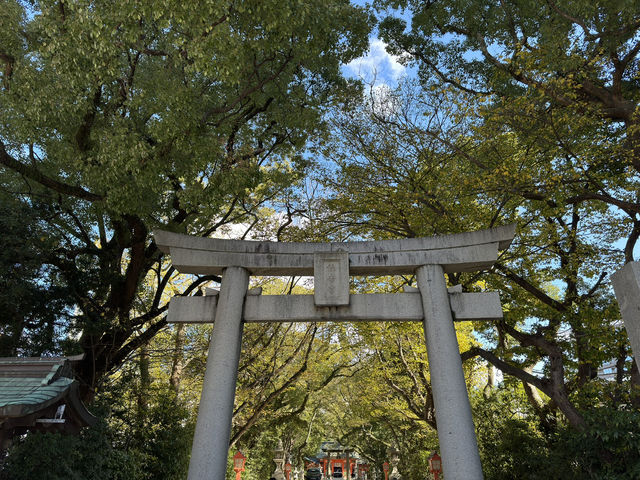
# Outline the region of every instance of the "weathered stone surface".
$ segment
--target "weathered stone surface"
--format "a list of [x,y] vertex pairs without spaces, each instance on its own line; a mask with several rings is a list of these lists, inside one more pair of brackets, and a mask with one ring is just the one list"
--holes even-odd
[[181,273],[208,274],[221,274],[226,266],[241,266],[254,275],[312,275],[314,268],[314,254],[320,252],[330,252],[345,251],[349,253],[349,270],[351,275],[370,275],[411,274],[422,264],[441,264],[446,273],[472,271],[488,267],[496,261],[498,250],[508,247],[514,233],[513,225],[494,229],[461,234],[426,238],[361,242],[332,243],[328,244],[242,241],[201,238],[161,231],[154,232],[156,242],[162,250],[171,254],[173,264]]
[[337,307],[315,307],[313,295],[294,295],[262,296],[258,298],[248,298],[245,305],[244,318],[246,322],[253,322],[274,321],[278,322],[333,321],[420,321],[423,317],[419,294],[364,294],[362,295],[351,295],[349,305]]
[[283,242],[232,240],[199,237],[157,230],[153,234],[157,245],[164,253],[170,253],[171,247],[210,251],[244,253],[273,254],[312,254],[323,251],[346,251],[350,253],[379,253],[393,251],[408,251],[440,249],[491,243],[499,243],[499,249],[504,250],[510,245],[515,233],[515,225],[507,225],[491,229],[447,235],[393,240],[321,243],[307,242]]
[[443,468],[446,478],[457,480],[483,480],[483,475],[471,412],[456,334],[451,315],[449,295],[446,287],[443,269],[438,265],[424,265],[417,270],[417,278],[422,300],[425,317],[423,322],[427,346],[427,353],[433,393],[435,414],[438,427],[437,432],[442,455]]
[[477,320],[498,320],[503,318],[502,308],[498,292],[464,293],[453,293],[449,292],[449,300],[454,320],[458,321]]
[[[349,305],[337,307],[315,307],[313,295],[279,295],[247,296],[244,307],[243,320],[247,322],[288,322],[361,321],[423,321],[423,313],[420,293],[416,291],[411,293],[387,294],[367,294],[351,295]],[[449,294],[451,308],[453,319],[458,321],[475,320],[494,320],[503,318],[498,292]],[[214,317],[217,303],[217,296],[193,296],[191,297],[175,297],[171,299],[168,317],[168,323],[210,323]]]
[[208,294],[205,296],[189,296],[185,297],[177,296],[171,298],[167,318],[168,323],[211,323],[215,318],[216,310],[218,299],[218,294],[214,295]]
[[346,252],[320,252],[314,254],[314,300],[316,306],[343,306],[349,304],[349,254]]
[[612,282],[621,313],[635,358],[640,358],[640,262],[630,262],[612,276]]
[[[189,480],[224,478],[243,321],[379,321],[390,320],[423,321],[431,370],[439,437],[447,479],[480,480],[482,474],[453,320],[501,318],[502,314],[497,294],[465,294],[456,289],[447,292],[443,273],[473,271],[488,267],[497,259],[498,250],[507,248],[514,236],[514,225],[490,230],[438,237],[370,242],[354,242],[323,244],[238,241],[193,237],[159,231],[155,233],[155,240],[160,249],[171,254],[173,266],[183,273],[206,274],[224,274],[220,293],[201,297],[175,297],[169,306],[169,322],[209,322],[215,319],[189,472]],[[316,296],[278,296],[246,295],[249,275],[313,275],[319,278]],[[406,293],[393,295],[348,295],[348,275],[380,275],[417,273],[419,290],[407,289]],[[332,264],[331,253],[342,252]]]
[[218,307],[215,316],[215,322],[210,343],[204,380],[202,390],[188,473],[188,480],[219,480],[225,478],[238,366],[241,348],[242,332],[242,310],[249,279],[248,272],[242,268],[231,267],[226,270],[222,280],[221,289],[218,296],[199,297],[208,300],[218,300]]
[[[489,267],[496,261],[498,253],[498,243],[491,243],[446,249],[418,251],[395,251],[379,253],[357,253],[349,254],[349,270],[351,275],[371,275],[412,274],[418,266],[426,264],[441,264],[446,273],[474,271]],[[221,275],[226,266],[240,266],[248,270],[253,275],[294,275],[309,276],[314,274],[314,254],[251,254],[187,249],[176,247],[171,247],[172,265],[182,273]]]

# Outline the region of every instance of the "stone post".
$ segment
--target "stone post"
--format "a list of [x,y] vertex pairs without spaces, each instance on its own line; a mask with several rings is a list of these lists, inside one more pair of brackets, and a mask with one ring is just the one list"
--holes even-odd
[[448,480],[482,480],[483,476],[469,401],[446,285],[443,268],[439,265],[425,265],[418,268],[416,272],[424,310],[424,327],[439,441],[442,455],[443,472]]
[[210,343],[190,462],[188,476],[188,480],[219,480],[225,478],[234,402],[238,366],[241,348],[243,326],[242,321],[243,304],[248,285],[249,277],[247,270],[239,267],[229,267],[224,270],[218,301],[215,321]]
[[633,355],[636,359],[640,359],[640,262],[630,262],[621,269],[612,275],[612,282],[623,320],[632,349]]

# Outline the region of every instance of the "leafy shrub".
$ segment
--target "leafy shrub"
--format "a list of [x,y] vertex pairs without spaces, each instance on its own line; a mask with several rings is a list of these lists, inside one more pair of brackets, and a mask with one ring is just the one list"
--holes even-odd
[[0,473],[0,480],[130,480],[136,477],[136,462],[131,455],[113,448],[106,423],[101,419],[96,426],[84,429],[79,436],[67,435],[55,433],[30,433],[13,444],[7,457],[4,467]]

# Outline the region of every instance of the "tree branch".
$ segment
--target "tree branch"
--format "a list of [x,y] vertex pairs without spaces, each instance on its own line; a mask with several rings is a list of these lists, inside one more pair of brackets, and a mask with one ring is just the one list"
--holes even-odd
[[503,273],[504,275],[526,291],[545,304],[561,312],[565,312],[567,307],[560,302],[550,297],[545,293],[520,276],[503,265],[499,263],[495,263],[494,265],[496,269]]
[[0,163],[6,167],[42,185],[59,193],[92,202],[101,201],[105,197],[93,193],[80,187],[66,184],[58,181],[46,176],[35,168],[24,164],[16,160],[6,152],[4,143],[0,142]]
[[540,378],[533,375],[520,368],[510,364],[499,358],[493,353],[483,349],[480,347],[473,347],[461,354],[462,362],[476,356],[480,356],[504,372],[522,381],[534,386],[548,395],[551,396],[551,390],[548,379]]

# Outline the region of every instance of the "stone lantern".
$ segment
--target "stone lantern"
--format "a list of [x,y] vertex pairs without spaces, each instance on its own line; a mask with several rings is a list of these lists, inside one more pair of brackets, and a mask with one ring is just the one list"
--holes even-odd
[[285,480],[283,469],[284,458],[285,459],[283,446],[281,440],[279,440],[278,444],[274,452],[274,458],[273,460],[276,466],[275,470],[272,476],[275,480]]
[[402,477],[398,470],[399,457],[399,453],[396,448],[392,448],[389,453],[390,453],[390,461],[392,468],[389,478],[391,480],[402,480]]

